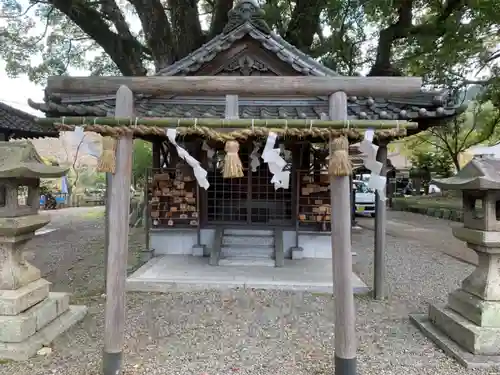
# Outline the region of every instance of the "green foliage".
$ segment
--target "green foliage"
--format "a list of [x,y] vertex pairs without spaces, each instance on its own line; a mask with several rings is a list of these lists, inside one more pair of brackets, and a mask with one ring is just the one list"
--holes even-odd
[[[407,138],[405,142],[405,147],[411,151],[411,159],[419,165],[429,162],[433,157],[436,159],[432,167],[445,172],[447,163],[451,162],[456,169],[460,171],[460,154],[475,145],[496,143],[500,138],[500,129],[497,128],[500,123],[500,110],[494,106],[491,102],[484,103],[476,102],[472,102],[464,113],[443,125],[434,127],[425,132],[420,133],[412,137]],[[435,163],[437,163],[442,166],[438,167]]]
[[149,142],[138,139],[134,140],[134,150],[132,172],[133,179],[134,185],[139,185],[144,183],[148,169],[152,167],[152,150],[151,143]]
[[420,176],[430,178],[431,173],[442,177],[450,177],[453,173],[453,163],[449,155],[443,152],[427,151],[420,149],[414,152],[410,158],[412,165],[412,175],[418,174]]
[[[500,59],[499,43],[500,7],[497,1],[456,1],[412,0],[406,1],[362,0],[267,0],[258,2],[265,8],[268,24],[289,41],[342,74],[357,75],[375,65],[383,66],[385,75],[410,73],[424,77],[427,82],[435,86],[448,87],[468,84],[472,76],[476,75],[474,80],[495,86],[489,99],[495,106],[500,101],[493,98],[499,84],[496,62]],[[69,70],[85,70],[97,75],[140,74],[164,67],[193,50],[221,31],[227,19],[226,15],[235,0],[167,1],[155,0],[141,1],[134,0],[118,1],[57,0],[43,1],[0,0],[2,23],[0,27],[0,55],[6,62],[7,73],[13,77],[26,73],[34,82],[43,83],[48,76],[68,74]],[[162,6],[165,14],[157,11]]]

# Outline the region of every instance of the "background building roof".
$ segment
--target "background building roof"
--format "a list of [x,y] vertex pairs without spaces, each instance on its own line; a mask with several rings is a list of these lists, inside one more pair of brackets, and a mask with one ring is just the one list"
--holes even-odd
[[57,137],[58,133],[55,128],[42,126],[35,122],[36,117],[32,115],[10,106],[4,103],[0,102],[0,131],[11,138],[24,138],[47,137]]

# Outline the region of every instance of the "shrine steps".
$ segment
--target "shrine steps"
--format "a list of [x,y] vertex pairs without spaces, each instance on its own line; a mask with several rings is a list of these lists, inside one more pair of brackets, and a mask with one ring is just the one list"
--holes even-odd
[[273,267],[275,266],[275,262],[273,259],[267,258],[243,257],[241,256],[234,256],[230,257],[219,259],[219,266],[264,266]]
[[276,248],[280,241],[276,241],[276,235],[275,230],[239,229],[230,229],[226,228],[222,230],[220,242],[221,245],[220,252],[219,266],[264,266],[275,267],[275,258]]

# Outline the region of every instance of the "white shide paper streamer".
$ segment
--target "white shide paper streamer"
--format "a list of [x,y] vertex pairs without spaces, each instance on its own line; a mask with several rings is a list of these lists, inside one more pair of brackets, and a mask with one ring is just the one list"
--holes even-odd
[[198,185],[206,190],[208,189],[210,185],[207,178],[207,172],[201,165],[199,161],[194,158],[184,149],[177,144],[175,140],[176,138],[176,129],[167,129],[166,133],[167,137],[171,143],[176,149],[179,157],[182,159],[193,169],[194,175],[197,181]]
[[371,189],[376,190],[381,201],[386,201],[386,183],[387,179],[386,176],[381,176],[380,174],[383,166],[381,162],[376,161],[376,155],[379,147],[373,144],[374,130],[369,128],[365,133],[364,140],[360,144],[359,150],[365,155],[363,163],[366,168],[371,171],[370,177],[368,183],[368,187]]
[[100,157],[102,150],[102,145],[96,142],[92,142],[87,138],[85,136],[84,130],[82,126],[77,126],[71,134],[72,135],[71,140],[72,145],[74,149],[79,148],[79,152],[98,158]]
[[276,144],[277,135],[276,133],[270,132],[267,139],[266,144],[262,153],[262,158],[265,163],[267,163],[270,171],[273,176],[270,183],[273,183],[276,190],[280,188],[287,189],[289,188],[290,180],[290,172],[283,170],[287,163],[280,155],[280,148],[274,148],[275,142]]
[[254,147],[250,155],[251,162],[250,163],[251,170],[252,172],[256,172],[258,167],[260,166],[260,156],[259,152],[260,146],[261,146],[259,142],[254,141],[253,144]]
[[215,150],[210,147],[206,141],[204,141],[202,145],[202,150],[206,152],[208,161],[209,167],[212,167],[214,163],[214,162],[213,158],[215,154]]

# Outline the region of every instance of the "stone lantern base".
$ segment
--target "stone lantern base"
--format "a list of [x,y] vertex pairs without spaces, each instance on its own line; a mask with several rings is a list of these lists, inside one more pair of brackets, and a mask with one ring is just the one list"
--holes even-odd
[[0,290],[0,359],[17,360],[26,360],[36,354],[39,349],[49,344],[57,337],[83,318],[88,310],[85,306],[69,306],[69,293],[49,293],[50,283],[42,278],[16,290]]
[[428,315],[411,315],[410,319],[431,339],[444,351],[455,358],[463,365],[467,367],[500,367],[500,271],[498,267],[500,263],[500,232],[489,232],[464,228],[454,228],[454,235],[458,238],[468,242],[468,246],[478,254],[479,264],[472,274],[463,281],[461,288],[449,294],[448,303],[445,307],[430,305]]
[[36,214],[12,218],[0,218],[0,359],[17,360],[25,360],[36,354],[39,349],[49,344],[58,336],[84,317],[87,311],[86,306],[69,306],[69,293],[50,293],[50,283],[41,277],[38,269],[23,259],[21,246],[32,238],[35,230],[45,225],[49,220],[43,215]]
[[450,304],[444,307],[430,305],[428,314],[414,314],[410,315],[410,320],[429,338],[440,348],[446,353],[457,360],[461,364],[466,367],[471,368],[500,367],[500,328],[482,327],[469,320],[457,312],[450,308]]

